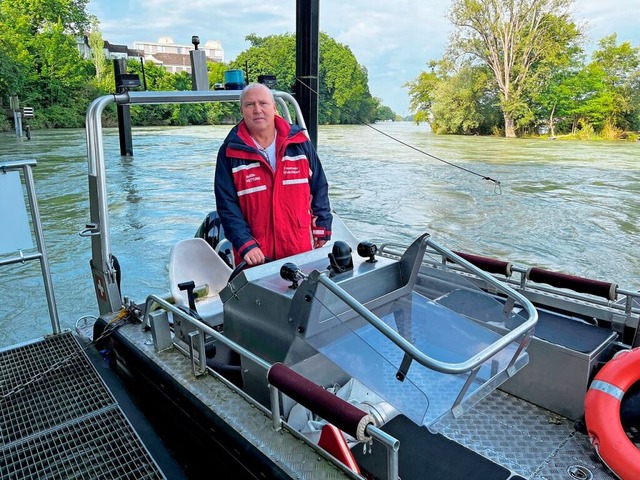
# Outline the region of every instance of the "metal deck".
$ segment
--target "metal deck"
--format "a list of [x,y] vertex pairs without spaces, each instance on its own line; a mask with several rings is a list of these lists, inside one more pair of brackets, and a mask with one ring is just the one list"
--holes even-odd
[[106,387],[74,336],[70,332],[51,336],[39,341],[0,351],[0,479],[37,479],[44,478],[87,479],[99,478],[122,479],[161,479],[165,478],[111,393]]

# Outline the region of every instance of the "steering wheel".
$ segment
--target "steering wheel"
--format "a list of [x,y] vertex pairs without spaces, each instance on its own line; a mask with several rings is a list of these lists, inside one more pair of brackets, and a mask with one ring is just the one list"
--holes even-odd
[[[228,282],[231,282],[237,276],[245,269],[248,267],[248,266],[247,262],[243,260],[237,265],[231,273],[229,277]],[[264,260],[263,264],[268,263],[273,261],[274,259],[270,257],[265,257],[265,262]],[[253,265],[256,266],[258,265]]]

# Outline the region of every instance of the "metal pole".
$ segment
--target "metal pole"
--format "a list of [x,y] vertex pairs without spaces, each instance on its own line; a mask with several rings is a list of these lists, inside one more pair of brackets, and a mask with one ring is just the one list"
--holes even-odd
[[294,88],[296,99],[300,106],[307,123],[308,135],[315,148],[317,146],[318,102],[318,94],[319,84],[318,79],[319,57],[319,0],[297,0],[296,45],[296,82]]
[[59,334],[61,331],[55,299],[46,249],[42,229],[37,200],[35,193],[35,187],[32,172],[30,165],[25,165],[23,168],[28,197],[31,205],[31,211],[37,245],[38,249],[41,252],[40,261],[44,284],[52,327],[53,334]]
[[[117,105],[118,128],[119,132],[120,152],[121,156],[133,156],[133,149],[131,128],[130,105]],[[127,68],[126,59],[114,59],[114,70],[116,93],[122,93],[126,91],[126,87],[121,84],[121,75],[126,74]]]

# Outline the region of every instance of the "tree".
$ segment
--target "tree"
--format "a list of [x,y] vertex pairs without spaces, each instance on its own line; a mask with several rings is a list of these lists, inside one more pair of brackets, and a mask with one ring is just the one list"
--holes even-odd
[[430,61],[428,64],[430,72],[421,72],[419,76],[415,80],[405,83],[404,87],[409,88],[410,104],[410,109],[416,112],[414,116],[414,121],[418,124],[424,122],[429,123],[429,118],[435,98],[435,92],[443,77],[446,77],[446,72],[449,68],[444,60],[438,61]]
[[80,54],[72,37],[64,34],[64,26],[59,22],[55,24],[47,24],[43,27],[43,31],[33,42],[34,60],[39,76],[39,90],[44,100],[44,106],[69,102],[76,90],[83,86],[86,80],[85,62],[81,59]]
[[388,121],[388,120],[392,121],[396,120],[397,115],[393,111],[390,107],[381,104],[379,100],[378,101],[380,105],[377,110],[376,115],[376,120],[381,121]]
[[328,35],[321,33],[320,38],[320,63],[319,67],[321,100],[319,108],[319,123],[361,124],[372,123],[377,119],[375,115],[379,102],[371,96],[368,85],[368,74],[365,68],[359,65],[355,57],[349,48],[340,44]]
[[603,82],[607,96],[611,97],[610,107],[606,113],[607,120],[613,125],[623,129],[635,129],[640,128],[640,47],[632,47],[629,42],[624,42],[618,45],[616,33],[599,40],[599,49],[592,53],[592,67],[600,69],[604,77]]
[[80,58],[73,35],[86,31],[91,19],[85,10],[87,0],[0,0],[0,50],[8,59],[0,68],[10,75],[9,80],[0,82],[0,95],[19,95],[21,104],[33,106],[39,112],[31,123],[33,127],[44,126],[82,126],[91,89],[88,85],[90,73],[87,62]]
[[87,0],[0,0],[0,8],[6,17],[14,20],[19,18],[26,19],[29,26],[29,35],[37,35],[47,24],[60,22],[65,33],[74,34],[80,34],[89,30],[92,18],[86,11]]
[[228,67],[226,64],[210,61],[209,61],[207,62],[208,78],[209,86],[212,90],[215,84],[224,83],[224,73]]
[[[338,43],[325,33],[320,33],[319,50],[319,96],[318,123],[370,123],[376,120],[376,113],[380,102],[372,97],[369,90],[367,72],[357,61],[349,48]],[[271,74],[276,76],[277,80],[276,88],[291,93],[295,84],[295,36],[291,34],[264,36],[249,35],[245,38],[252,43],[251,47],[240,54],[235,61],[231,63],[231,67],[249,70],[250,81],[256,81],[259,74]]]
[[295,81],[295,38],[294,34],[273,35],[265,37],[259,37],[253,33],[244,38],[251,43],[250,47],[238,55],[235,61],[231,62],[230,67],[244,70],[249,77],[250,82],[256,82],[260,74],[276,75],[276,89],[288,92],[292,92]]
[[101,87],[105,88],[107,81],[106,73],[107,71],[107,64],[104,52],[104,42],[101,31],[98,28],[97,22],[93,22],[92,29],[88,37],[88,42],[91,52],[91,59],[93,63],[95,71],[96,84]]
[[430,123],[432,130],[436,133],[463,134],[490,134],[497,120],[496,99],[487,87],[490,83],[490,74],[485,67],[466,65],[452,75],[442,79],[437,85],[431,110],[432,116]]
[[[450,51],[454,58],[464,57],[473,59],[491,70],[500,94],[500,106],[503,114],[506,137],[515,137],[516,122],[519,116],[524,115],[526,108],[527,89],[538,83],[535,78],[539,66],[553,62],[565,48],[581,36],[579,28],[571,21],[568,11],[574,0],[454,0],[449,18],[456,28],[451,40]],[[545,69],[539,71],[547,73]]]

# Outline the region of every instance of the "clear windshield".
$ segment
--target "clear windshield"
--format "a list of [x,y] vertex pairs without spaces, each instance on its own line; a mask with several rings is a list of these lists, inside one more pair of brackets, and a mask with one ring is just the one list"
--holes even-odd
[[[449,413],[459,397],[463,397],[462,405],[474,398],[474,403],[498,386],[497,376],[505,371],[519,347],[514,342],[481,365],[475,376],[470,372],[462,374],[446,374],[424,367],[414,359],[403,382],[396,377],[406,353],[375,327],[348,308],[331,292],[319,289],[316,299],[320,305],[318,321],[333,323],[332,327],[305,339],[310,345],[395,407],[399,411],[418,424],[430,425],[444,414]],[[513,312],[506,316],[503,301],[481,291],[470,284],[461,284],[459,276],[455,285],[444,282],[420,286],[408,295],[391,295],[387,302],[370,310],[408,342],[426,355],[441,362],[460,363],[469,360],[502,337],[518,314]],[[526,354],[521,353],[517,367],[526,365]],[[491,381],[491,388],[479,388]],[[471,376],[467,391],[462,390]]]

